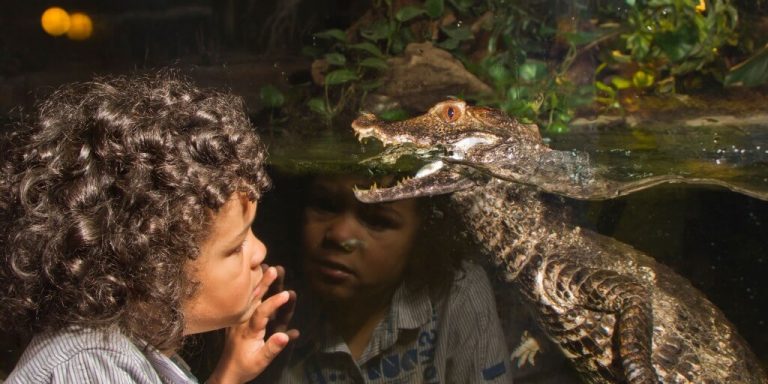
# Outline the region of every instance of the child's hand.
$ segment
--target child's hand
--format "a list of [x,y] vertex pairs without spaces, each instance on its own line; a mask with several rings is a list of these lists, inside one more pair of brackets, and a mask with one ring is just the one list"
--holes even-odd
[[[296,293],[292,290],[287,290],[290,296],[288,302],[280,307],[272,318],[271,318],[268,326],[269,334],[280,332],[286,333],[292,341],[299,337],[299,331],[295,329],[288,329],[288,327],[295,311],[296,297]],[[268,290],[268,296],[281,292],[285,289],[285,269],[281,266],[274,266],[277,271],[277,276],[276,280]]]
[[[276,332],[265,340],[267,326],[271,319],[275,317],[281,307],[290,302],[288,307],[292,307],[296,297],[295,293],[287,291],[280,291],[259,304],[249,321],[227,329],[225,346],[216,369],[209,379],[207,383],[242,383],[250,380],[259,375],[286,346],[290,340],[298,336],[298,330]],[[259,293],[257,300],[261,300],[269,290],[269,286],[278,278],[279,273],[277,268],[269,267],[264,270],[263,277],[257,289]],[[283,326],[282,331],[287,327]]]

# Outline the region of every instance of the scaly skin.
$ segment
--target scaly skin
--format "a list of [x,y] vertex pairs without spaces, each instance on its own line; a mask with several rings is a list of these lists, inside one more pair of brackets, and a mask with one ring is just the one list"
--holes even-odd
[[[624,194],[663,182],[688,181],[662,177],[630,183],[621,183],[602,179],[583,154],[556,152],[544,146],[535,126],[523,125],[495,109],[468,106],[461,100],[450,100],[434,106],[427,114],[400,122],[384,122],[367,113],[353,122],[353,128],[361,138],[372,136],[389,145],[409,144],[412,151],[435,163],[425,173],[391,188],[356,191],[358,199],[369,202],[389,201],[405,198],[450,193],[469,230],[528,302],[542,328],[570,360],[587,383],[768,383],[767,379],[755,357],[724,315],[686,280],[630,246],[573,225],[558,194],[578,198],[605,198]],[[389,163],[410,150],[405,148],[394,155],[383,154],[380,160]]]

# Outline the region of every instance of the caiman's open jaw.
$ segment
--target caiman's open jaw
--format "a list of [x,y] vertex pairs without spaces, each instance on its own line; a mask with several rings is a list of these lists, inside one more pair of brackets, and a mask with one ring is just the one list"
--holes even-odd
[[381,156],[382,162],[394,162],[396,158],[405,155],[412,155],[427,161],[427,165],[420,169],[413,178],[402,180],[395,186],[387,188],[372,188],[368,190],[356,190],[355,194],[358,199],[365,202],[379,202],[424,196],[443,194],[471,187],[475,183],[466,176],[466,167],[451,163],[450,160],[463,160],[468,152],[474,147],[481,144],[488,145],[498,143],[503,138],[494,132],[489,132],[488,127],[500,122],[488,120],[488,115],[493,119],[498,118],[509,119],[506,115],[495,115],[495,110],[479,107],[467,107],[466,103],[460,100],[450,100],[434,106],[427,114],[403,121],[390,122],[379,120],[374,114],[364,113],[351,124],[359,140],[371,137],[380,141],[386,146],[398,146],[398,150],[389,152]]
[[692,178],[674,174],[663,174],[630,181],[616,180],[606,176],[602,168],[593,166],[586,152],[554,150],[544,145],[537,127],[532,124],[522,124],[499,110],[468,105],[460,100],[449,100],[437,104],[425,114],[404,121],[394,122],[381,121],[371,114],[364,113],[351,124],[360,140],[373,136],[389,148],[371,160],[380,163],[393,163],[402,156],[413,156],[427,163],[415,176],[389,188],[355,191],[356,197],[363,202],[378,202],[449,193],[471,187],[490,178],[530,186],[545,192],[575,199],[598,200],[614,198],[665,183],[684,183],[720,186],[759,199],[768,200],[768,193],[743,187],[721,180],[705,178]]

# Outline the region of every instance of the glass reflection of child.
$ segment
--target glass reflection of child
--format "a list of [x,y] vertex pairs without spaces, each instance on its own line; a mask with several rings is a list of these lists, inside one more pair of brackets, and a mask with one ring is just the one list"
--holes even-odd
[[350,175],[315,179],[311,184],[303,219],[301,268],[305,287],[301,292],[295,319],[303,322],[302,332],[280,381],[284,383],[331,383],[358,382],[381,383],[510,382],[507,349],[499,322],[490,285],[483,269],[449,252],[443,253],[435,240],[445,242],[445,233],[435,239],[425,239],[421,228],[429,215],[425,202],[413,199],[381,204],[362,204],[352,194],[353,186],[363,187],[367,181]]
[[267,249],[251,230],[258,198],[269,183],[264,168],[265,151],[248,120],[241,99],[228,94],[199,89],[169,73],[141,77],[110,79],[63,87],[41,104],[38,117],[7,137],[0,177],[0,326],[4,331],[27,332],[35,335],[6,383],[178,383],[197,382],[176,354],[185,336],[227,327],[227,343],[209,383],[246,382],[259,374],[296,334],[281,332],[265,337],[268,319],[293,296],[285,291],[269,296],[265,295],[279,271],[262,263]]

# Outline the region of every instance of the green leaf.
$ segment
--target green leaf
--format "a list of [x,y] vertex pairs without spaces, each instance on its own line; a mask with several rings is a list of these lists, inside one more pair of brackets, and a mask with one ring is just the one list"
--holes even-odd
[[319,32],[314,34],[315,37],[326,39],[335,39],[342,42],[347,42],[347,36],[345,32],[339,29],[331,29],[325,31]]
[[377,115],[380,119],[387,121],[399,121],[404,120],[410,117],[409,113],[404,109],[398,108],[396,109],[387,110],[382,112]]
[[376,80],[367,81],[360,84],[360,88],[364,91],[370,91],[376,89],[380,87],[384,84],[384,80],[382,79],[374,79]]
[[745,86],[749,87],[763,84],[768,81],[768,45],[766,45],[751,57],[745,61],[732,68],[726,75],[723,83],[728,86]]
[[322,98],[311,98],[307,103],[308,107],[314,112],[320,115],[325,117],[329,117],[330,113],[327,108],[325,100]]
[[656,42],[662,50],[671,61],[680,61],[686,58],[697,45],[697,38],[695,32],[692,28],[680,28],[672,32],[661,33],[656,36]]
[[631,5],[631,7],[635,5],[635,0],[626,0],[626,2],[630,7]]
[[660,94],[670,94],[675,92],[675,80],[674,76],[670,76],[666,78],[658,81],[656,83],[655,91]]
[[444,0],[425,0],[424,7],[426,12],[428,16],[434,19],[438,18],[443,15],[444,9]]
[[365,28],[361,28],[360,32],[361,36],[369,40],[374,41],[385,39],[390,35],[392,31],[390,26],[388,22],[381,20]]
[[460,42],[459,40],[449,38],[445,40],[438,43],[437,42],[437,46],[446,50],[452,50],[457,48]]
[[272,108],[277,108],[282,106],[285,102],[285,98],[282,92],[278,89],[272,85],[266,85],[260,88],[260,99],[267,107]]
[[349,48],[359,50],[365,51],[375,56],[380,57],[384,57],[384,55],[379,48],[375,45],[369,42],[363,42],[361,43],[349,45]]
[[653,74],[642,70],[638,70],[632,77],[632,82],[636,88],[646,88],[651,86],[654,82],[655,78]]
[[450,38],[460,41],[469,40],[474,38],[474,36],[469,28],[465,26],[445,26],[440,29]]
[[636,58],[639,61],[643,61],[649,53],[652,39],[650,36],[643,34],[633,34],[627,38],[626,46],[631,52],[632,56]]
[[558,111],[554,114],[555,120],[555,121],[559,121],[565,123],[566,123],[570,122],[573,118],[573,111]]
[[611,78],[611,82],[616,89],[619,90],[630,88],[632,86],[632,82],[629,80],[625,78],[618,76],[614,76]]
[[415,6],[405,6],[397,11],[395,17],[400,23],[406,22],[427,12],[423,9]]
[[327,53],[325,56],[325,60],[331,65],[339,66],[343,66],[346,62],[346,60],[345,56],[339,53]]
[[488,69],[488,74],[494,81],[499,82],[504,82],[510,79],[510,72],[508,68],[503,64],[499,62],[492,64]]
[[[402,34],[394,34],[391,39],[390,52],[394,55],[396,55],[403,52],[406,46],[410,41],[404,38]],[[403,29],[406,30],[408,29]]]
[[326,76],[325,81],[326,85],[333,85],[342,84],[354,80],[358,80],[358,75],[354,72],[348,69],[340,69],[329,72]]
[[616,96],[616,91],[610,86],[605,84],[600,81],[596,81],[595,84],[596,88],[600,91],[604,92],[612,98]]
[[388,67],[387,63],[383,60],[379,58],[375,58],[371,57],[372,58],[367,58],[363,60],[360,62],[360,66],[377,69],[380,70],[384,70]]
[[621,51],[617,50],[613,50],[612,52],[611,50],[611,58],[617,62],[618,63],[623,63],[627,64],[632,62],[632,57],[627,55],[624,55]]
[[543,61],[533,60],[529,59],[518,68],[518,74],[521,79],[525,81],[534,81],[539,79],[543,77],[546,73],[546,65]]
[[464,14],[467,13],[472,6],[474,4],[475,0],[449,0],[449,1],[453,6],[460,14]]
[[528,88],[519,86],[513,86],[508,89],[507,94],[507,98],[510,100],[522,100],[527,99],[529,95]]

